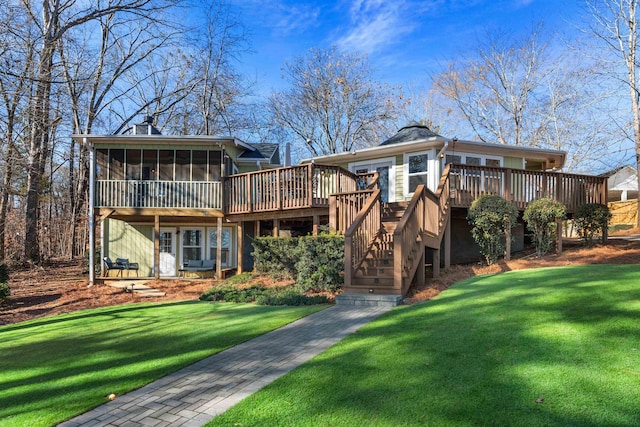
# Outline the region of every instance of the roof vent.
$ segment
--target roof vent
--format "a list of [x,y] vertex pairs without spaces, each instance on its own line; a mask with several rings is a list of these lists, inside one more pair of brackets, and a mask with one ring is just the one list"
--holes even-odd
[[133,135],[161,135],[161,133],[153,124],[154,120],[153,116],[145,116],[143,122],[139,124],[135,124],[133,127]]

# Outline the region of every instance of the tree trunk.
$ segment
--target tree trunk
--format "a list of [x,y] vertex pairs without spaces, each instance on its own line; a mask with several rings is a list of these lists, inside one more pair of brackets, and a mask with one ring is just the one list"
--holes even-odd
[[36,263],[40,263],[40,255],[38,227],[40,214],[39,206],[40,196],[40,184],[44,174],[44,164],[43,157],[47,155],[49,142],[49,124],[51,81],[53,62],[55,44],[47,33],[44,38],[38,66],[36,92],[31,104],[31,116],[32,120],[27,170],[27,189],[25,225],[25,259]]

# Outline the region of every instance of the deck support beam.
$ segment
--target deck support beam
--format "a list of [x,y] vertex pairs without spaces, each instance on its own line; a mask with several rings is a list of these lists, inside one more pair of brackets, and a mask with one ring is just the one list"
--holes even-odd
[[273,237],[279,237],[280,221],[280,219],[279,218],[275,218],[273,221]]
[[313,236],[317,236],[319,233],[319,215],[313,215],[313,225],[312,234]]
[[221,280],[222,276],[222,269],[221,265],[222,259],[222,217],[218,217],[217,222],[217,226],[216,259],[216,278]]
[[239,221],[237,225],[237,274],[241,274],[243,271],[243,253],[244,249],[243,247],[244,243],[243,239],[244,233],[244,221]]
[[511,228],[509,228],[505,230],[506,247],[504,255],[504,260],[506,261],[510,261],[511,259],[511,241],[512,237]]
[[[440,249],[433,249],[433,256],[432,263],[433,277],[435,278],[440,276],[440,264],[441,258]],[[424,254],[423,256],[423,261],[424,259]]]
[[450,268],[451,262],[451,215],[450,213],[451,209],[448,209],[446,223],[444,233],[444,268],[446,269]]
[[154,247],[153,264],[154,277],[157,281],[160,276],[159,266],[160,260],[160,219],[159,215],[155,215],[154,218],[153,243]]
[[416,284],[419,286],[424,286],[425,282],[425,260],[426,262],[425,256],[426,248],[422,246],[421,255],[417,271],[416,272]]

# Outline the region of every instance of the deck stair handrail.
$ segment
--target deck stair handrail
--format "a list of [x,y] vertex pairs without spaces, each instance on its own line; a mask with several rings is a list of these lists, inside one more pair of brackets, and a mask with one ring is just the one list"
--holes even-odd
[[457,207],[469,207],[473,201],[483,194],[495,194],[513,202],[519,210],[524,210],[531,201],[544,197],[550,197],[564,204],[568,213],[574,213],[579,206],[586,203],[595,203],[606,204],[607,178],[603,177],[555,172],[537,171],[508,168],[452,164],[451,171],[452,204]]
[[303,165],[265,170],[232,175],[224,178],[225,193],[224,208],[226,214],[239,214],[309,208],[329,207],[329,195],[336,193],[355,191],[357,187],[357,175],[338,166],[312,163]]
[[421,254],[427,245],[433,248],[439,248],[448,216],[449,202],[449,175],[450,167],[446,166],[435,194],[424,185],[419,185],[416,189],[412,198],[404,214],[396,227],[393,238],[394,256],[394,288],[404,295],[407,290],[416,271],[420,267]]
[[358,186],[359,190],[355,191],[332,194],[329,201],[329,228],[339,234],[344,234],[349,226],[353,223],[358,213],[363,207],[374,190],[378,188],[378,183],[379,175],[376,171],[371,173],[357,174]]
[[345,240],[345,261],[344,278],[345,284],[350,284],[353,275],[357,269],[363,262],[374,242],[380,233],[381,227],[381,215],[382,211],[381,196],[381,189],[375,189],[369,196],[366,202],[344,234]]

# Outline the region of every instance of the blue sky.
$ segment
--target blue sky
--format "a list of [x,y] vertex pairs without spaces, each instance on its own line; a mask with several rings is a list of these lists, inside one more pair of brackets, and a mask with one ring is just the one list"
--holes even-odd
[[542,21],[549,30],[571,30],[570,22],[580,13],[581,0],[428,0],[424,1],[406,0],[344,0],[326,1],[264,0],[232,0],[248,30],[253,53],[243,56],[241,67],[243,71],[258,79],[258,91],[265,94],[282,85],[280,69],[285,62],[313,47],[325,48],[334,45],[347,49],[366,53],[378,78],[386,83],[408,85],[416,87],[428,86],[428,75],[467,46],[473,45],[476,39],[487,27],[514,30],[530,27],[532,23]]

